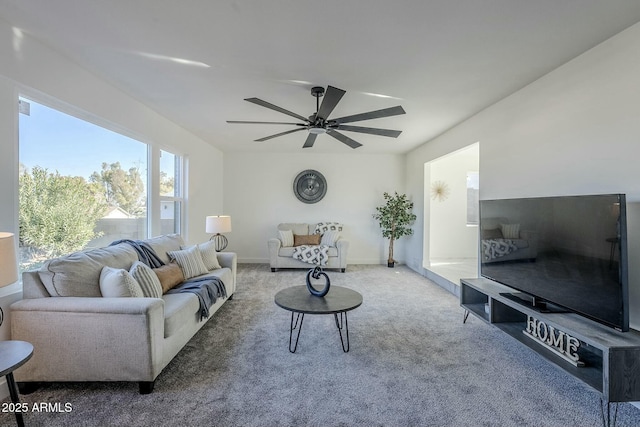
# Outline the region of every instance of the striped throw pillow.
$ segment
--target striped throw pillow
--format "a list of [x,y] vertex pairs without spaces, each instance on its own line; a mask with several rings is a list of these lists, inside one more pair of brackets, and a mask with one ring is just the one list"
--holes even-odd
[[294,239],[292,230],[279,230],[279,237],[282,243],[282,247],[292,247],[294,244]]
[[203,262],[207,270],[209,271],[222,268],[218,260],[217,256],[218,252],[216,250],[215,246],[215,242],[211,241],[206,242],[198,244],[198,248],[200,252]]
[[335,246],[337,241],[340,236],[340,232],[338,231],[326,231],[322,236],[320,244],[323,245],[331,246]]
[[519,232],[520,224],[501,224],[502,234],[505,239],[518,239],[519,237]]
[[193,246],[187,249],[176,251],[170,251],[166,253],[170,258],[176,261],[182,270],[185,280],[204,274],[208,273],[207,267],[205,265],[199,249],[197,246]]
[[162,298],[162,286],[157,276],[149,266],[139,261],[135,261],[130,269],[130,273],[138,283],[142,291],[143,297]]

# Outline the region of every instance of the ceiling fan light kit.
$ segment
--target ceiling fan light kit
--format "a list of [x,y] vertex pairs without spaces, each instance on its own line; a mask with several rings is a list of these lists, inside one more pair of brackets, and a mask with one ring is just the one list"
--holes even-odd
[[[319,86],[314,86],[311,90],[311,95],[316,98],[316,113],[306,118],[298,114],[257,98],[248,98],[244,100],[281,113],[299,120],[303,123],[289,122],[239,121],[230,120],[226,123],[237,124],[272,124],[297,126],[297,128],[254,140],[259,143],[281,136],[300,131],[307,130],[308,135],[302,148],[312,148],[318,135],[326,133],[346,145],[354,149],[363,145],[338,131],[356,132],[387,137],[397,138],[403,131],[368,127],[344,125],[348,123],[405,114],[404,108],[399,106],[333,119],[328,118],[344,95],[346,91],[328,85],[326,90]],[[320,97],[324,98],[320,104]]]

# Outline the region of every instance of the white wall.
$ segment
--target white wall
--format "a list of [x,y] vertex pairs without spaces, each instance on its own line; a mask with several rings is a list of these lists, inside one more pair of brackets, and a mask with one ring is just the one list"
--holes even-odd
[[[627,194],[628,205],[631,317],[631,327],[640,328],[640,263],[635,262],[640,256],[640,168],[638,162],[640,151],[638,140],[640,133],[640,78],[640,23],[605,42],[408,154],[407,159],[407,192],[417,198],[423,191],[423,163],[480,140],[480,199],[622,192]],[[408,253],[423,253],[423,242],[415,238],[407,243]],[[423,271],[417,263],[409,262],[416,271]],[[417,215],[425,216],[422,209]]]
[[[430,177],[425,172],[425,185],[426,197],[430,197],[430,219],[428,235],[430,251],[430,260],[477,258],[478,236],[477,226],[467,226],[467,172],[479,171],[479,144],[476,143],[469,147],[435,160],[429,165]],[[433,199],[431,192],[431,186],[438,181],[445,183],[449,191],[449,196],[445,200]]]
[[[276,225],[282,222],[298,222],[315,223],[323,221],[339,221],[345,225],[344,237],[351,241],[347,259],[349,264],[376,264],[386,262],[388,242],[382,238],[378,223],[371,217],[375,212],[375,207],[383,204],[383,192],[403,191],[403,175],[404,155],[366,155],[356,151],[343,154],[317,154],[306,151],[298,154],[225,153],[224,196],[224,214],[231,215],[233,231],[228,234],[229,243],[228,250],[236,251],[241,262],[263,263],[268,262],[267,239],[276,236]],[[316,204],[306,204],[299,201],[293,193],[293,181],[297,174],[306,169],[318,170],[326,178],[328,190],[324,198]],[[402,262],[402,238],[398,243],[397,261]]]

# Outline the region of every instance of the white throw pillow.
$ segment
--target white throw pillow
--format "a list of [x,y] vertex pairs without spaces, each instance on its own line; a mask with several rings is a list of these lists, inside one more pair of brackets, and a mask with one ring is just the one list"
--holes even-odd
[[214,241],[209,241],[197,245],[201,255],[203,262],[208,271],[222,268],[218,260],[217,256],[218,252],[216,250]]
[[326,231],[322,236],[320,245],[334,246],[336,245],[336,241],[338,240],[340,236],[340,232],[338,231]]
[[168,256],[172,259],[176,261],[182,270],[185,277],[185,280],[208,273],[207,267],[205,265],[200,250],[197,246],[192,246],[186,249],[178,251],[171,251],[167,252]]
[[502,234],[505,239],[518,239],[519,237],[519,232],[520,224],[501,224]]
[[137,260],[131,267],[130,272],[133,277],[138,283],[142,291],[143,297],[161,298],[163,293],[161,284],[155,272],[145,264]]
[[131,274],[124,269],[119,269],[106,266],[101,270],[99,283],[101,292],[103,297],[143,297],[143,293],[139,284]]
[[279,230],[279,237],[282,243],[282,247],[292,247],[294,243],[294,239],[292,230]]

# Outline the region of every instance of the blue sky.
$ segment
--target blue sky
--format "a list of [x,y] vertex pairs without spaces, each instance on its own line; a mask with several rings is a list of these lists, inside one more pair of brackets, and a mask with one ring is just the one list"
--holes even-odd
[[147,145],[140,142],[98,126],[28,100],[30,104],[30,115],[19,114],[19,159],[26,167],[41,166],[52,172],[58,171],[62,175],[80,176],[87,178],[95,171],[100,171],[103,162],[110,163],[120,162],[123,169],[127,170],[132,167],[138,166],[142,175],[146,174]]

